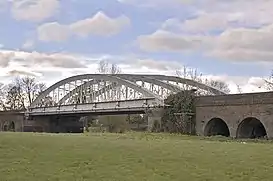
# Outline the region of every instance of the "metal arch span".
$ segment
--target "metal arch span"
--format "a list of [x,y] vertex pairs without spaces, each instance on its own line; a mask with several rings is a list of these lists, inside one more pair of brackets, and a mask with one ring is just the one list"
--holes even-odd
[[[181,88],[177,86],[166,82],[160,81],[156,79],[146,77],[142,77],[139,76],[131,78],[126,77],[128,78],[123,77],[123,78],[133,82],[142,81],[144,81],[148,83],[155,84],[162,87],[162,88],[170,90],[172,92],[178,92],[182,90]],[[95,84],[96,84],[96,81],[92,80],[87,82],[86,82],[78,86],[65,95],[64,97],[60,99],[58,103],[61,105],[62,104],[67,100],[68,100],[71,95],[73,95],[82,90],[86,90],[90,85]],[[107,89],[117,87],[118,85],[117,83],[113,83],[111,84],[106,86],[99,90],[94,93],[94,95],[97,95],[105,93]]]
[[51,92],[59,87],[70,83],[74,81],[86,79],[90,79],[90,80],[94,79],[99,80],[105,80],[113,82],[117,82],[118,84],[126,86],[131,88],[141,93],[147,97],[148,98],[154,98],[160,102],[164,101],[163,100],[162,98],[146,89],[143,88],[135,83],[119,77],[113,75],[105,74],[82,74],[84,75],[79,75],[70,77],[62,80],[54,84],[47,89],[43,92],[31,103],[30,108],[32,108],[38,105],[39,101],[40,101],[45,98]]
[[[207,90],[217,95],[221,94],[225,94],[225,93],[217,89],[195,81],[178,77],[173,76],[157,75],[150,75],[116,74],[82,74],[84,75],[79,75],[67,78],[60,81],[56,83],[47,89],[38,96],[32,103],[29,107],[36,107],[42,99],[46,98],[49,94],[51,92],[60,87],[75,81],[79,80],[88,79],[87,82],[97,80],[102,80],[109,81],[118,85],[123,85],[132,89],[144,95],[145,97],[150,98],[152,97],[159,101],[163,101],[164,98],[146,88],[141,86],[136,83],[136,81],[143,81],[148,82],[152,84],[158,85],[164,88],[166,88],[172,92],[176,92],[182,89],[175,85],[167,83],[170,81],[185,84]],[[69,90],[71,94],[72,90]],[[66,96],[67,99],[67,95]]]
[[173,82],[185,84],[195,87],[197,87],[201,89],[207,90],[211,92],[216,95],[225,95],[226,93],[214,87],[210,86],[207,85],[193,80],[179,77],[175,76],[159,75],[152,75],[146,74],[142,75],[130,74],[119,74],[117,75],[124,78],[129,77],[145,77],[158,80],[172,81]]
[[[58,101],[59,105],[63,104],[65,101],[69,99],[71,95],[73,95],[78,92],[82,90],[84,90],[89,86],[95,83],[95,81],[93,80],[86,82],[83,84],[79,86],[78,86],[72,90],[62,98]],[[118,85],[117,83],[114,83],[110,84],[95,92],[94,93],[95,96],[101,94],[101,93],[105,93],[107,89],[111,88],[111,86],[114,87]]]

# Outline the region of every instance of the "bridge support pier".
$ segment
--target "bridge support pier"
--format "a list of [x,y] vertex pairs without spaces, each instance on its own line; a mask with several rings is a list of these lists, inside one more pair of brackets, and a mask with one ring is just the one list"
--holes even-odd
[[163,114],[163,108],[158,108],[149,110],[146,112],[148,126],[147,124],[147,131],[150,132],[156,132],[161,130],[161,121]]

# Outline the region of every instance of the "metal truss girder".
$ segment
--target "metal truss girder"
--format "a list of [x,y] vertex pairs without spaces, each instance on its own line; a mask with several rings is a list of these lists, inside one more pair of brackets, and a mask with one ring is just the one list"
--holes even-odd
[[[84,75],[79,75],[67,78],[56,83],[47,89],[43,92],[34,100],[30,106],[30,107],[34,107],[38,104],[40,100],[44,99],[49,93],[56,89],[57,89],[66,84],[69,84],[74,81],[88,79],[103,80],[113,82],[117,82],[118,84],[126,86],[131,88],[147,97],[153,97],[157,99],[162,101],[164,99],[163,98],[143,87],[138,85],[133,81],[131,80],[143,80],[146,82],[155,82],[155,85],[161,84],[158,86],[166,87],[170,84],[162,81],[170,81],[185,84],[205,90],[209,91],[217,95],[220,95],[227,94],[213,87],[188,79],[178,77],[174,76],[156,75],[151,75],[147,74],[143,75],[119,74],[82,74]],[[172,87],[173,88],[174,84]]]
[[[169,83],[163,82],[159,80],[151,78],[137,76],[133,76],[129,78],[124,76],[122,76],[122,79],[126,79],[130,81],[136,82],[137,81],[143,81],[160,86],[173,92],[178,92],[182,90],[183,89],[175,85]],[[97,83],[95,80],[91,80],[91,81],[86,82],[83,84],[78,86],[74,89],[65,95],[58,103],[59,104],[63,104],[70,96],[75,94],[76,93],[81,90],[84,90],[89,87],[89,86],[94,84]],[[95,97],[100,95],[106,92],[106,90],[112,87],[117,87],[115,86],[119,85],[114,83],[107,86],[108,87],[103,87],[103,88],[95,92],[94,95]]]
[[88,81],[76,87],[72,90],[68,91],[70,92],[66,94],[63,98],[59,100],[58,104],[62,104],[63,103],[68,99],[69,99],[71,95],[73,95],[79,91],[79,90],[86,89],[86,87],[93,85],[97,83],[99,83],[95,80],[92,80]]
[[[225,95],[226,93],[211,86],[209,86],[205,84],[192,80],[175,76],[157,75],[141,74],[143,75],[132,75],[135,76],[142,76],[159,80],[162,80],[175,82],[189,85],[195,87],[197,87],[201,89],[210,91],[211,92],[216,95]],[[122,76],[130,76],[130,74],[122,74]]]
[[115,112],[120,112],[129,111],[127,112],[134,111],[144,111],[150,108],[162,107],[163,106],[162,102],[157,99],[153,98],[147,98],[145,99],[130,100],[122,101],[100,102],[89,104],[84,104],[64,105],[47,107],[31,108],[25,113],[27,117],[28,116],[48,115],[65,114],[73,114],[77,113],[79,114],[90,113],[94,113]]
[[[70,96],[75,94],[76,93],[81,90],[87,90],[85,89],[89,87],[88,86],[92,85],[98,82],[95,81],[93,80],[90,81],[86,82],[83,84],[77,87],[64,96],[58,103],[59,105],[63,104],[66,100],[70,98]],[[109,88],[114,87],[118,85],[117,83],[113,83],[108,85],[107,86],[100,89],[93,93],[94,95],[94,97],[96,97],[100,95],[101,95],[106,92]]]
[[121,78],[126,79],[132,81],[142,81],[156,85],[160,86],[173,92],[178,92],[182,90],[183,89],[175,85],[165,82],[162,81],[154,78],[140,75],[133,75],[129,76],[125,75],[124,76],[122,75],[116,75],[119,77],[123,77]]
[[115,76],[110,74],[82,74],[84,75],[79,75],[67,78],[60,81],[56,83],[47,89],[43,92],[31,103],[30,107],[35,107],[39,102],[39,101],[43,99],[54,90],[65,84],[69,83],[73,81],[81,80],[86,79],[98,79],[112,82],[116,82],[127,87],[129,87],[143,94],[144,96],[149,97],[153,97],[157,99],[162,101],[164,99],[142,87],[133,82],[131,82],[127,80],[125,80],[120,77]]

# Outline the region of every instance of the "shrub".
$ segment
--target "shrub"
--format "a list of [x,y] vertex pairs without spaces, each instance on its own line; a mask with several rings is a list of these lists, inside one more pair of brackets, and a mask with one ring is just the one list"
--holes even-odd
[[194,102],[194,91],[190,90],[180,91],[179,93],[168,96],[166,100],[165,99],[165,104],[169,105],[169,107],[165,108],[164,111],[162,119],[162,126],[164,130],[165,131],[173,133],[191,134],[195,134],[195,120],[193,116],[191,115],[193,115],[195,111]]

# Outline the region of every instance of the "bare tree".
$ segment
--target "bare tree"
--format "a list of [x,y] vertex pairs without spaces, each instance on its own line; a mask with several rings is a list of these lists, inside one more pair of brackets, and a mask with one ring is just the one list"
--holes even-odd
[[105,60],[101,60],[98,65],[98,72],[104,74],[108,73],[108,68],[109,70],[108,66],[108,62]]
[[237,93],[241,94],[242,92],[241,86],[239,84],[235,85],[237,86]]
[[35,78],[27,77],[22,77],[24,78],[18,79],[19,84],[21,85],[23,90],[26,94],[28,103],[30,104],[32,103],[34,98],[35,98],[36,88],[37,88],[36,85]]
[[26,94],[27,98],[27,103],[30,104],[31,104],[38,95],[46,89],[46,87],[45,83],[38,83],[35,78],[30,77],[26,76],[26,77],[21,78],[20,77],[18,81],[21,85],[23,93]]
[[265,83],[264,87],[268,90],[270,91],[273,90],[273,71],[272,69],[271,73],[268,78],[264,79]]
[[1,89],[0,96],[2,96],[4,101],[0,102],[1,106],[3,110],[11,110],[26,109],[27,106],[30,105],[39,94],[46,89],[46,87],[44,83],[38,83],[35,78],[27,77],[22,77],[24,78],[16,77],[12,83],[5,86],[1,86],[4,87]]
[[46,87],[44,83],[38,83],[34,77],[30,77],[26,76],[21,78],[16,78],[15,83],[16,86],[20,87],[21,93],[23,98],[24,95],[26,100],[25,99],[26,104],[30,105],[39,94],[46,89]]
[[110,71],[111,74],[120,74],[121,73],[121,69],[119,68],[117,64],[111,64]]
[[47,88],[45,83],[38,83],[37,85],[36,94],[37,92],[36,96],[37,96],[42,93],[42,92],[46,90],[46,88]]
[[[202,75],[200,72],[199,74],[197,69],[189,68],[185,66],[182,66],[184,67],[180,70],[176,70],[176,74],[179,78],[180,77],[187,79],[193,80],[198,82],[202,82]],[[184,90],[188,90],[192,88],[191,86],[184,84],[183,87]]]
[[[176,73],[177,76],[188,79],[205,84],[211,86],[220,90],[227,93],[230,93],[230,90],[227,83],[224,82],[219,80],[209,79],[205,79],[203,78],[203,74],[198,72],[198,70],[193,68],[188,68],[185,66],[181,69],[183,70],[177,70]],[[189,90],[193,88],[192,86],[187,85],[183,85],[183,89],[185,90]],[[200,90],[196,93],[199,94],[208,94],[204,91],[200,91]]]
[[101,60],[98,65],[98,72],[102,74],[117,74],[121,73],[121,71],[120,67],[116,64],[112,63],[109,67],[109,63],[105,60]]
[[8,110],[18,110],[25,109],[25,103],[24,96],[23,96],[21,87],[16,85],[17,84],[9,84],[8,87],[7,95],[6,96],[5,109]]
[[212,80],[214,79],[210,80],[207,82],[207,85],[211,86],[218,89],[219,90],[220,90],[226,93],[230,93],[230,90],[228,84],[226,82],[218,80]]
[[2,83],[0,83],[0,110],[5,110],[3,111],[7,110],[7,109],[5,102],[7,93],[7,89],[8,90],[6,85]]

